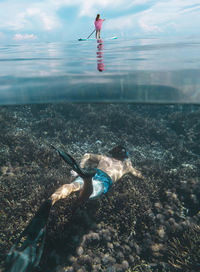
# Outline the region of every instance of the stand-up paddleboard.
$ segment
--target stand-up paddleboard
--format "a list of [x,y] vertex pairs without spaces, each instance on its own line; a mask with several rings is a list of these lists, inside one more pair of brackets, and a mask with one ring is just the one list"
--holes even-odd
[[[86,41],[90,40],[89,41],[93,40],[97,40],[99,39],[93,38],[88,38],[90,39],[86,38],[79,38],[78,41]],[[108,38],[103,39],[105,38],[101,39],[103,40],[114,40],[118,38],[116,37],[112,37]]]

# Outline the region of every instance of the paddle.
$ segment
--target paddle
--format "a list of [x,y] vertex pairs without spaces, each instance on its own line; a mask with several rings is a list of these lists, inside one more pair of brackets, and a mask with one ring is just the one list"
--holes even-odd
[[94,29],[92,33],[85,39],[80,38],[78,39],[79,41],[84,40],[86,40],[90,38],[95,31],[97,29]]
[[89,39],[93,33],[94,33],[96,29],[94,29],[94,31],[89,35],[87,39]]

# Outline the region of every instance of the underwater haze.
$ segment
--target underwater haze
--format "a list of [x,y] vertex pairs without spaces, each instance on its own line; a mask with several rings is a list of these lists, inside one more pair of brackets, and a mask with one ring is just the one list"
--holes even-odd
[[[185,39],[138,39],[134,40],[110,39],[66,42],[68,43],[43,43],[0,45],[0,212],[0,272],[172,272],[200,272],[200,87],[200,40],[194,37]],[[104,163],[98,166],[95,155],[88,166],[101,169],[102,165],[110,167],[110,159],[116,165],[132,165],[132,172],[122,169],[123,174],[117,181],[113,178],[109,191],[106,182],[111,179],[100,180],[102,196],[92,199],[88,199],[91,194],[85,195],[89,178],[85,179],[88,169],[81,172],[78,166],[87,153],[106,156]],[[66,190],[59,191],[60,188],[67,188],[75,178],[75,171],[86,180],[85,186],[79,195],[78,191],[67,196]],[[126,155],[123,159],[115,157],[109,151],[119,145],[126,149]],[[58,197],[52,205],[52,196]],[[94,194],[96,188],[93,182],[92,189]],[[62,200],[58,192],[63,192]],[[80,202],[82,196],[86,202]],[[112,170],[117,174],[117,168]]]

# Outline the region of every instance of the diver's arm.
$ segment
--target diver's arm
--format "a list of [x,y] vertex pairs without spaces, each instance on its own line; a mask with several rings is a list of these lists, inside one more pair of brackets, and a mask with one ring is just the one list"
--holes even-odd
[[126,162],[126,169],[125,174],[129,174],[128,173],[132,174],[132,175],[142,179],[144,178],[142,175],[142,173],[134,168],[133,167],[130,159],[127,159]]
[[89,160],[94,162],[98,162],[97,163],[101,160],[102,156],[103,155],[100,155],[87,153],[85,154],[84,155],[81,161],[80,166],[82,168],[84,168],[87,161]]
[[129,168],[129,173],[130,173],[134,176],[139,177],[137,178],[143,179],[144,178],[141,172],[137,170],[131,166],[130,170]]

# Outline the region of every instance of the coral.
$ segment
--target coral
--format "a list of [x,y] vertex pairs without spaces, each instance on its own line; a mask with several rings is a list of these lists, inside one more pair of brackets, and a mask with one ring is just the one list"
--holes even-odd
[[176,271],[193,272],[200,271],[200,226],[198,225],[190,225],[189,227],[185,229],[182,233],[179,233],[178,237],[173,237],[168,244],[168,248],[167,252],[168,260],[171,265],[175,270]]
[[88,152],[105,154],[117,143],[124,142],[135,167],[142,172],[145,179],[141,180],[128,175],[112,186],[108,194],[101,198],[87,203],[72,217],[71,208],[77,195],[73,195],[68,199],[60,201],[54,206],[50,215],[44,252],[38,271],[47,272],[103,271],[107,272],[128,271],[161,272],[186,271],[190,272],[189,267],[197,272],[199,260],[199,232],[198,228],[200,216],[199,212],[200,204],[200,172],[199,143],[200,111],[198,107],[192,112],[183,110],[180,106],[174,106],[99,104],[50,104],[44,105],[9,106],[0,108],[1,131],[0,136],[0,200],[1,212],[0,229],[2,230],[0,240],[0,270],[2,269],[6,254],[19,235],[31,219],[42,202],[47,198],[60,186],[70,181],[70,169],[49,148],[49,144],[54,144],[69,152],[79,161],[84,153]]
[[158,265],[153,264],[149,264],[147,263],[143,260],[141,260],[138,258],[135,265],[132,267],[127,269],[125,272],[170,272],[170,271],[163,262],[163,265],[162,263]]

